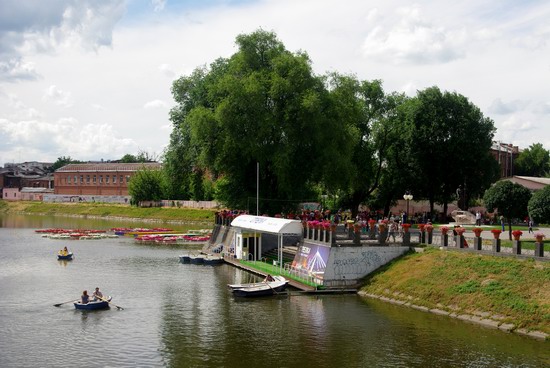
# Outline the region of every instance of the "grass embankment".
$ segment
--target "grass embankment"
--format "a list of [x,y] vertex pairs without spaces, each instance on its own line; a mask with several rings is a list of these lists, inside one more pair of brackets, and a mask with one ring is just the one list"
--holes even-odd
[[213,222],[215,211],[211,210],[183,208],[167,208],[159,207],[145,208],[133,207],[128,205],[124,205],[93,203],[51,203],[35,202],[13,201],[14,202],[0,200],[0,212],[15,213],[55,215],[78,216],[110,217],[140,219],[156,219],[166,221],[198,221]]
[[550,334],[550,263],[461,253],[428,248],[425,252],[408,254],[401,258],[390,263],[374,274],[367,277],[361,291],[402,301],[432,309],[437,309],[458,314],[467,314],[481,316],[529,330],[538,331]]

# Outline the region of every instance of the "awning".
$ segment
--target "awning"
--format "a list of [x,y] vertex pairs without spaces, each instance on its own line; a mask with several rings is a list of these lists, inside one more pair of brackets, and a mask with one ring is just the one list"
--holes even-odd
[[289,235],[292,234],[298,235],[302,234],[302,226],[301,221],[297,220],[258,216],[246,215],[240,215],[231,222],[231,226],[268,233]]

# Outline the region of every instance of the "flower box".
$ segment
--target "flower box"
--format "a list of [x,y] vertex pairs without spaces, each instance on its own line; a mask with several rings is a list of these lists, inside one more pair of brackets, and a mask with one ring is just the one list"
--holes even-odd
[[545,237],[545,234],[541,233],[536,233],[534,234],[536,241],[536,242],[541,243]]
[[433,225],[429,224],[427,224],[424,226],[425,230],[429,233],[432,233],[433,229]]
[[456,235],[463,235],[466,230],[466,229],[462,227],[458,227],[453,230],[458,234]]
[[474,233],[476,237],[480,237],[481,233],[484,230],[481,228],[473,228],[472,230]]
[[500,235],[502,231],[499,229],[492,229],[491,232],[493,235],[494,239],[499,239]]
[[440,227],[440,230],[443,235],[446,235],[448,232],[449,228],[447,226],[444,226]]

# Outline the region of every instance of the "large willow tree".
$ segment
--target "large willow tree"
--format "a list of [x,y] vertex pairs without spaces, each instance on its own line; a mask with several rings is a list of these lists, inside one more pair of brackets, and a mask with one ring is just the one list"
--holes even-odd
[[193,196],[193,176],[200,176],[215,183],[216,198],[231,207],[246,208],[255,213],[257,165],[259,164],[260,211],[269,213],[294,207],[298,202],[317,198],[314,189],[321,179],[326,168],[340,164],[346,165],[346,127],[337,126],[332,113],[332,104],[322,78],[314,76],[308,56],[304,52],[291,53],[272,33],[260,30],[250,34],[239,35],[236,40],[238,51],[228,59],[218,59],[208,67],[197,68],[191,75],[182,77],[174,82],[172,92],[177,105],[171,112],[171,119],[174,125],[170,145],[165,154],[165,165],[171,180],[169,187],[175,194]]

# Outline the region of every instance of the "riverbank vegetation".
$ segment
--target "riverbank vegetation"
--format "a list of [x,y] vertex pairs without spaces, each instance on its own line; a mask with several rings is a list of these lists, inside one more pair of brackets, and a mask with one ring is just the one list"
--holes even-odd
[[550,263],[504,257],[485,256],[427,248],[424,252],[411,253],[388,264],[366,278],[361,291],[367,293],[386,297],[433,309],[444,310],[451,313],[476,315],[512,325],[516,327],[550,334]]
[[183,208],[168,208],[158,207],[144,208],[126,205],[89,203],[51,203],[19,201],[6,201],[0,200],[0,211],[5,212],[31,214],[64,215],[71,216],[80,216],[111,217],[141,219],[156,219],[166,221],[186,221],[209,222],[213,223],[215,211],[211,210]]

